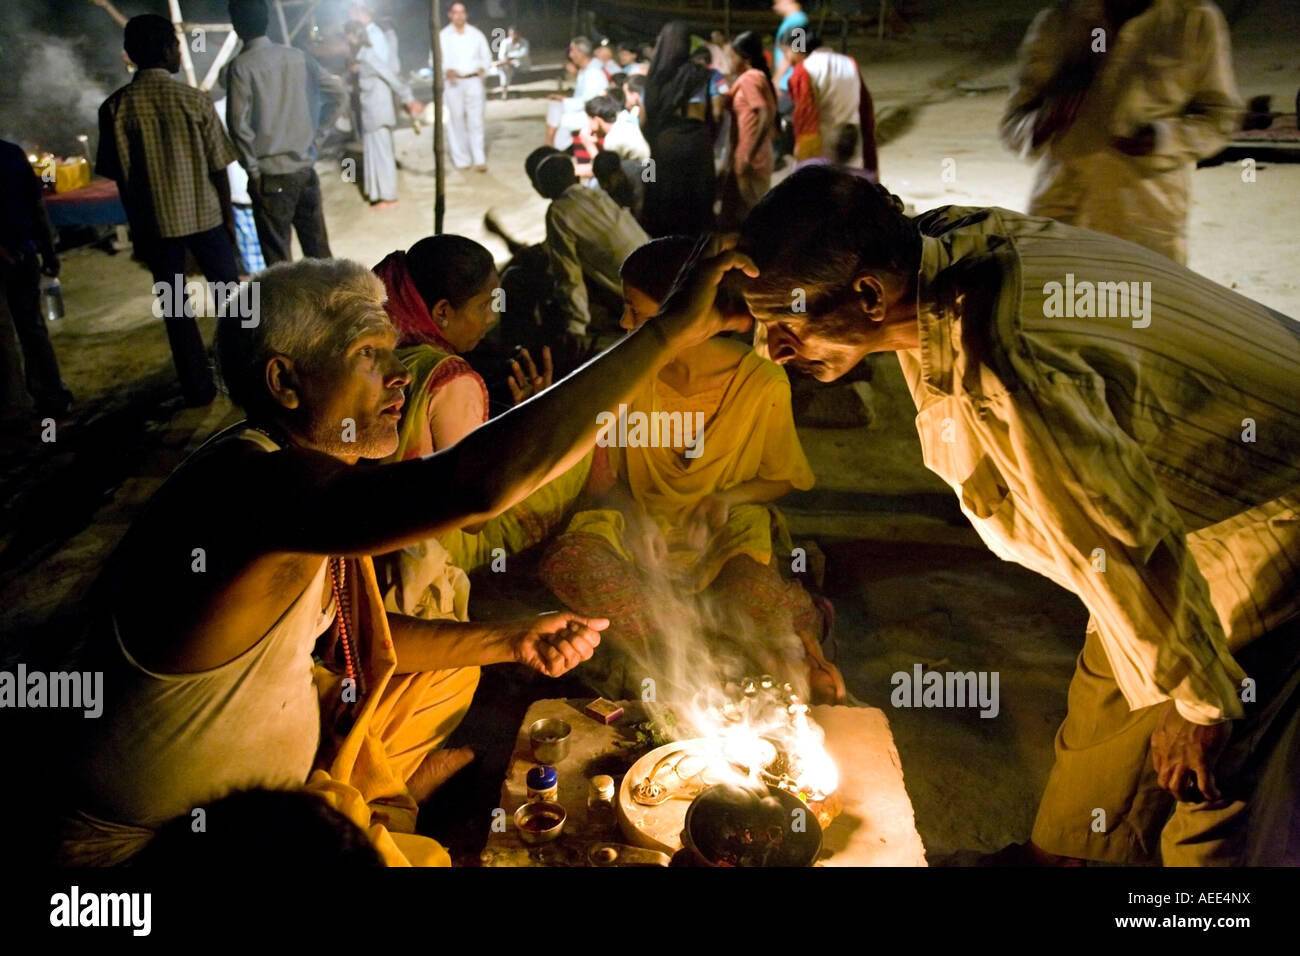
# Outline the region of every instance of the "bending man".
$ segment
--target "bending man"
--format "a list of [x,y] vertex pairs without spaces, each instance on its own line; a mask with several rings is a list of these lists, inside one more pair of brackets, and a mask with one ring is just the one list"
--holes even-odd
[[[772,357],[832,382],[872,352],[896,351],[919,411],[916,421],[926,464],[959,493],[962,510],[994,553],[1043,574],[1077,594],[1092,615],[1056,748],[1057,757],[1025,856],[1044,863],[1073,858],[1135,863],[1161,850],[1165,864],[1299,861],[1300,833],[1272,833],[1259,814],[1293,805],[1295,773],[1271,758],[1269,742],[1293,719],[1300,668],[1300,589],[1294,556],[1300,551],[1300,325],[1130,242],[1006,210],[944,207],[910,220],[890,193],[848,173],[818,166],[798,171],[763,199],[743,225],[741,245],[761,271],[759,279],[739,283],[753,316],[765,326]],[[1093,828],[1096,808],[1105,810],[1105,833]]]

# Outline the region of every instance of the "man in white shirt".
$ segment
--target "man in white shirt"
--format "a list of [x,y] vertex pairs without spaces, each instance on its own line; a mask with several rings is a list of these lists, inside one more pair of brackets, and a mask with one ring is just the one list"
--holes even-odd
[[546,143],[562,150],[567,148],[573,141],[575,131],[579,131],[586,127],[588,122],[585,107],[587,101],[605,92],[608,88],[608,77],[600,61],[594,57],[592,42],[587,37],[579,36],[572,40],[568,49],[568,57],[577,69],[574,94],[568,97],[558,94],[552,94],[548,105]]
[[449,144],[453,164],[459,169],[466,169],[472,164],[480,172],[487,172],[484,143],[485,93],[483,79],[492,62],[490,48],[482,32],[467,23],[467,11],[464,3],[454,2],[448,10],[449,24],[439,33],[445,79],[445,102],[449,123]]
[[[807,36],[803,50],[787,48],[787,62],[793,65],[788,83],[790,95],[794,101],[795,157],[799,161],[816,158],[853,167],[864,167],[861,107],[861,97],[864,85],[856,60],[824,47],[819,37]],[[846,133],[855,145],[850,155],[841,155]],[[857,128],[850,133],[848,127]]]
[[497,59],[492,62],[492,73],[497,76],[503,101],[509,98],[509,85],[517,70],[526,70],[530,68],[530,45],[528,40],[522,36],[514,25],[508,27],[506,36],[500,40],[496,51]]
[[611,77],[621,71],[621,67],[615,59],[611,41],[603,37],[593,49],[593,56],[599,62],[607,77]]
[[623,160],[634,160],[639,163],[648,163],[651,153],[650,148],[635,117],[626,110],[621,110],[617,101],[612,96],[603,94],[588,101],[585,108],[589,118],[591,133],[595,136],[603,136],[601,150],[614,152]]

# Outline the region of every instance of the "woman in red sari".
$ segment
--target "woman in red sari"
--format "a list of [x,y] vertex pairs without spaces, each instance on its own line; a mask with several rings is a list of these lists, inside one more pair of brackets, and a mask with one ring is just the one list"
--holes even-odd
[[722,190],[722,228],[735,229],[769,187],[774,167],[773,146],[778,101],[758,33],[747,31],[735,37],[729,48],[732,74],[737,76],[730,93],[733,135],[732,153]]

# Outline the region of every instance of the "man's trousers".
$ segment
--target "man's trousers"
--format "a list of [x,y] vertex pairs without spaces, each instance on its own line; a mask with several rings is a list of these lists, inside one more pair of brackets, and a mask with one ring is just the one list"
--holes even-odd
[[444,88],[448,115],[448,136],[450,152],[453,164],[458,168],[465,168],[471,165],[481,166],[486,165],[484,138],[484,124],[485,92],[482,78],[476,76],[449,81]]
[[1098,638],[1091,624],[1069,690],[1067,715],[1056,736],[1056,757],[1033,829],[1033,842],[1050,853],[1112,863],[1149,862],[1159,854],[1165,865],[1300,865],[1300,617],[1263,636],[1233,655],[1254,683],[1242,689],[1245,719],[1233,721],[1230,741],[1213,772],[1226,804],[1214,809],[1205,804],[1179,803],[1158,787],[1150,753],[1150,738],[1171,701],[1131,712],[1119,689]]
[[[168,339],[186,403],[192,406],[206,405],[215,398],[216,390],[212,369],[189,297],[184,295],[184,278],[187,250],[193,254],[201,272],[209,282],[237,283],[239,275],[239,263],[234,240],[223,225],[205,231],[177,237],[158,238],[142,242],[140,251],[151,271],[155,284],[165,283],[167,298],[161,300]],[[184,304],[182,314],[175,314],[173,306],[178,299]],[[179,293],[174,287],[178,275],[181,286]]]
[[381,127],[362,133],[364,194],[371,203],[397,201],[397,173],[392,131],[390,127]]
[[262,174],[254,200],[254,214],[263,258],[267,266],[291,260],[291,230],[296,230],[303,255],[309,258],[331,258],[323,210],[323,203],[319,180],[314,169],[309,167],[289,174]]
[[40,266],[35,253],[17,255],[11,263],[0,257],[0,377],[0,396],[7,407],[26,408],[34,401],[37,411],[61,411],[67,404],[68,394],[63,384],[41,306]]

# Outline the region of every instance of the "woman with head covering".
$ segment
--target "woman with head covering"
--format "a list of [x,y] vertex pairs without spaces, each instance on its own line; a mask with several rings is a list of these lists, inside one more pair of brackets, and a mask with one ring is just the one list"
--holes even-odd
[[[781,368],[738,341],[720,336],[679,354],[621,412],[630,424],[643,417],[678,415],[704,427],[687,437],[685,428],[655,442],[607,437],[607,459],[595,468],[587,490],[600,496],[588,510],[580,511],[548,550],[538,570],[547,586],[576,613],[596,605],[611,622],[606,639],[582,672],[602,694],[616,698],[638,693],[647,671],[671,678],[671,645],[665,643],[692,613],[679,605],[700,609],[713,658],[736,655],[746,666],[810,688],[813,703],[843,701],[843,678],[820,650],[834,610],[825,599],[814,599],[797,581],[782,577],[778,552],[793,548],[782,517],[770,503],[793,489],[810,489],[815,479],[794,427],[788,379]],[[656,239],[629,254],[622,267],[625,309],[621,325],[631,332],[656,313],[696,243],[686,236]]]
[[733,120],[732,148],[721,191],[722,206],[721,223],[723,229],[735,229],[770,186],[774,163],[773,142],[777,112],[777,98],[759,34],[747,30],[735,37],[729,47],[732,74],[736,76],[730,92],[730,103]]
[[645,83],[643,131],[652,151],[653,175],[647,177],[642,223],[650,236],[697,235],[713,228],[716,179],[714,167],[713,145],[717,127],[714,106],[721,94],[709,67],[692,58],[690,29],[684,21],[670,21],[661,30]]
[[[485,380],[460,356],[476,347],[497,319],[501,300],[498,278],[491,252],[477,242],[455,234],[423,238],[407,250],[392,252],[373,268],[388,290],[385,308],[398,333],[398,355],[411,374],[399,429],[399,445],[388,461],[400,461],[430,454],[451,446],[488,419],[488,394]],[[466,572],[492,561],[501,553],[514,554],[544,539],[559,523],[585,483],[591,462],[590,454],[576,466],[532,494],[509,511],[482,524],[457,530],[376,560],[387,605],[395,611],[421,617],[466,619],[469,584]],[[510,389],[517,404],[552,384],[551,356],[546,348],[539,371],[525,350],[512,366]]]

